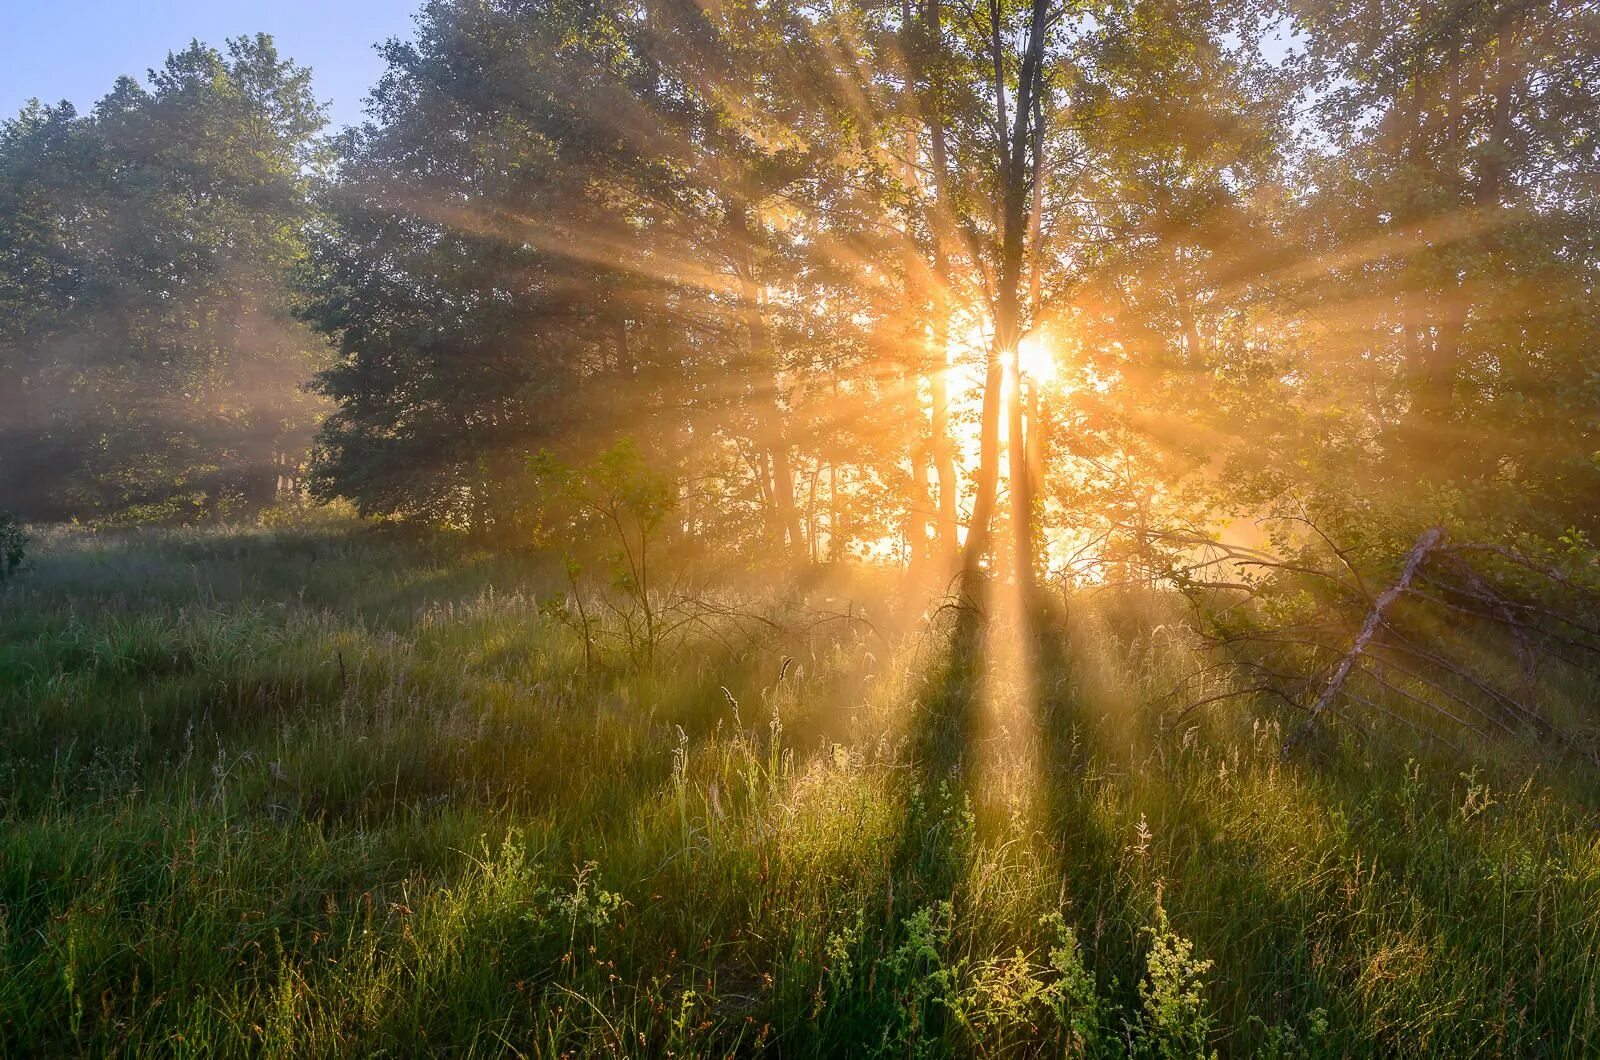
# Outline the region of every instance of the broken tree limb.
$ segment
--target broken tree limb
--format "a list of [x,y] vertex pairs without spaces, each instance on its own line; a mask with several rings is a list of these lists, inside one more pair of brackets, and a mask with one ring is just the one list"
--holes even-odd
[[[1286,756],[1332,711],[1377,715],[1410,728],[1413,709],[1477,739],[1554,744],[1600,764],[1600,737],[1565,731],[1540,709],[1537,683],[1542,663],[1560,664],[1562,674],[1600,681],[1600,561],[1573,553],[1571,572],[1534,554],[1500,545],[1458,541],[1439,527],[1418,537],[1408,551],[1393,556],[1397,573],[1380,583],[1357,558],[1357,548],[1341,548],[1332,536],[1310,525],[1311,544],[1279,558],[1256,549],[1215,541],[1190,528],[1154,532],[1168,546],[1158,574],[1195,609],[1194,634],[1207,662],[1175,685],[1163,701],[1185,694],[1200,696],[1195,708],[1236,698],[1223,689],[1244,689],[1239,698],[1273,694],[1302,715],[1297,728],[1281,749]],[[1558,704],[1574,705],[1557,686],[1550,690]],[[1309,527],[1305,515],[1284,518]],[[1188,717],[1188,706],[1178,709],[1176,719]]]
[[1436,525],[1422,533],[1408,554],[1398,580],[1377,597],[1350,649],[1335,667],[1327,685],[1311,708],[1306,719],[1284,742],[1280,753],[1286,759],[1315,728],[1321,717],[1336,701],[1352,671],[1383,624],[1385,611],[1397,599],[1405,593],[1427,556],[1445,541],[1445,529]]

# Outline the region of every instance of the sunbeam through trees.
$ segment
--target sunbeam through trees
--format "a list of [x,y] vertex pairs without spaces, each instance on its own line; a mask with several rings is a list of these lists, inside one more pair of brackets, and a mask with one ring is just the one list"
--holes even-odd
[[0,124],[0,1055],[1589,1056],[1600,1050],[1600,557],[1600,3],[1574,0],[426,0],[408,35],[386,41],[359,123],[334,130],[315,76],[262,33],[205,45],[182,28],[143,79],[107,71],[92,107],[33,99]]

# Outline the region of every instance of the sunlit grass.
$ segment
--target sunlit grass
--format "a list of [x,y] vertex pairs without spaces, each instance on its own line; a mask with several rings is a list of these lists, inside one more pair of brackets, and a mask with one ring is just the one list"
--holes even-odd
[[341,1056],[425,1051],[713,1055],[773,1048],[786,1053],[1190,1055],[1201,1038],[1230,1055],[1583,1054],[1600,1040],[1595,956],[1600,937],[1600,813],[1579,775],[1508,752],[1478,768],[1390,738],[1284,766],[1274,717],[1222,711],[1164,732],[1152,703],[1170,688],[1186,651],[1160,600],[1074,601],[1071,621],[1045,614],[1030,646],[1000,609],[984,633],[951,611],[901,633],[837,623],[733,652],[704,644],[642,673],[612,665],[585,679],[581,644],[538,606],[551,587],[537,560],[471,558],[353,533],[46,534],[34,571],[7,592],[0,618],[0,1051]]

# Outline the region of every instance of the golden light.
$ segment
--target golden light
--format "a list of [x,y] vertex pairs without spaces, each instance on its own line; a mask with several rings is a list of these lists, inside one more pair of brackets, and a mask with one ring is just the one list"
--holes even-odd
[[1036,332],[1030,332],[1021,339],[1018,346],[1018,364],[1022,375],[1032,382],[1038,384],[1047,384],[1055,379],[1059,368],[1055,354],[1046,337]]
[[984,356],[992,341],[987,321],[971,308],[959,311],[949,330],[943,379],[953,415],[949,424],[952,439],[962,461],[974,467],[980,448],[980,431],[977,410],[981,404],[984,381]]

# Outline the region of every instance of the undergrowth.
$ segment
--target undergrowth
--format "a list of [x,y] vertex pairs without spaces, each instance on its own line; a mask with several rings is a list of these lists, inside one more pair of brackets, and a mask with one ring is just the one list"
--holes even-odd
[[566,582],[541,559],[477,554],[319,527],[220,532],[37,531],[29,569],[0,595],[0,1053],[318,1056],[382,1054],[1076,1056],[1587,1055],[1599,1048],[1600,821],[1591,774],[1511,748],[1462,761],[1392,734],[1337,734],[1306,761],[1279,762],[1283,717],[1234,709],[1164,730],[1157,703],[1188,660],[1158,599],[1077,605],[1005,652],[901,599],[867,600],[863,621],[799,625],[747,645],[694,644],[648,666],[586,665],[584,641],[548,605]]

